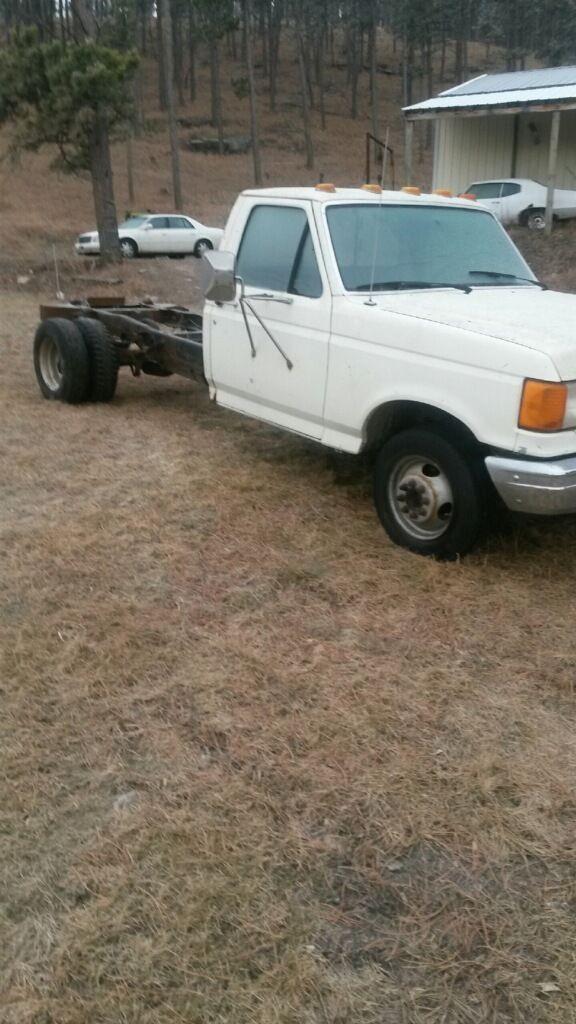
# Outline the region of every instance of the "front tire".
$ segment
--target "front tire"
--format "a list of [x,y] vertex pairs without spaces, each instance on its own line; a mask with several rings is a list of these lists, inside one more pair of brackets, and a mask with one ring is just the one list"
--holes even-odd
[[70,404],[82,403],[88,398],[90,385],[90,370],[88,353],[82,335],[74,323],[64,318],[50,318],[41,322],[36,332],[34,342],[34,368],[41,392],[46,399],[57,400]]
[[483,537],[487,528],[490,496],[481,461],[477,453],[432,430],[410,429],[396,435],[383,445],[376,462],[374,480],[374,499],[380,520],[392,541],[416,553],[451,560],[470,551]]
[[201,258],[205,252],[209,251],[213,249],[213,244],[207,239],[202,239],[197,242],[194,250],[194,254],[197,258]]
[[128,259],[133,259],[137,257],[139,252],[137,243],[131,239],[123,238],[120,241],[120,248],[123,258]]

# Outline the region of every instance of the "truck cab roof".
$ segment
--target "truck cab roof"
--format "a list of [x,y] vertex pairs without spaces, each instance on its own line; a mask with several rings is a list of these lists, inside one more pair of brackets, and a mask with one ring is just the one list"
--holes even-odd
[[373,192],[361,187],[335,187],[333,191],[313,186],[311,187],[279,187],[260,189],[248,189],[243,192],[243,196],[255,198],[300,201],[304,200],[322,204],[340,202],[346,203],[355,202],[373,202],[378,205],[379,203],[419,204],[445,206],[449,207],[458,206],[468,208],[475,204],[475,200],[450,197],[429,193],[422,193],[417,195],[399,190],[385,190],[380,193]]

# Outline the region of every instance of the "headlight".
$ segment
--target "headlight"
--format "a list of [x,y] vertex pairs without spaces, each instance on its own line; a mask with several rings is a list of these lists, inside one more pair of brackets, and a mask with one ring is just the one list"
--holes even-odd
[[565,383],[525,379],[523,389],[518,424],[520,428],[532,431],[551,432],[576,428],[576,382]]

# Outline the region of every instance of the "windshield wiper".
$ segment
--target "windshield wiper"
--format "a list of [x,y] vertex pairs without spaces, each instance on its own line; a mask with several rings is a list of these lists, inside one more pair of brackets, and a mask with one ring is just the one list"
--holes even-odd
[[532,284],[537,286],[544,290],[548,290],[548,286],[542,282],[534,278],[529,278],[520,276],[510,273],[499,272],[490,270],[470,270],[468,272],[470,276],[475,275],[482,275],[493,278],[503,278]]
[[438,282],[397,280],[395,281],[389,281],[370,283],[358,285],[352,290],[356,291],[385,290],[422,289],[434,289],[449,288],[459,290],[468,294],[472,291],[471,286],[465,284],[461,284]]

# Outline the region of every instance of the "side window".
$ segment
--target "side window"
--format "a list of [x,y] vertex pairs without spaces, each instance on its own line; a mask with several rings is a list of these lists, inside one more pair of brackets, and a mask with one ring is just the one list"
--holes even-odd
[[168,225],[170,228],[183,229],[191,229],[191,225],[189,221],[183,217],[168,217]]
[[467,190],[467,192],[473,194],[480,200],[485,199],[500,198],[502,190],[502,182],[485,182],[471,185]]
[[153,229],[166,229],[168,226],[168,222],[169,218],[165,217],[156,217],[151,219],[150,224]]
[[237,261],[237,272],[247,286],[313,297],[318,297],[322,292],[321,280],[312,244],[306,211],[297,207],[255,206],[250,215],[240,245]]
[[503,197],[512,195],[520,193],[521,189],[521,185],[517,183],[507,182],[503,184],[502,193]]

